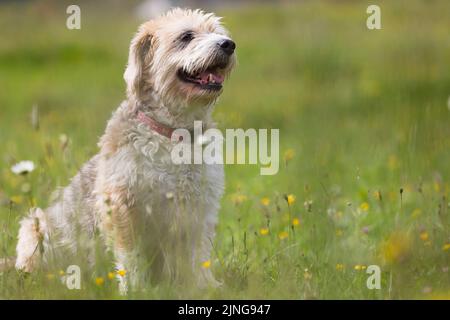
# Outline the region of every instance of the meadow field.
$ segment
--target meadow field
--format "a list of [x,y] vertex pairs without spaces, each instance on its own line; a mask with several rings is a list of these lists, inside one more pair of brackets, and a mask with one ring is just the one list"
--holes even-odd
[[[13,270],[0,273],[0,299],[118,299],[129,298],[162,299],[173,298],[222,299],[450,299],[450,27],[450,1],[377,1],[382,11],[382,30],[367,30],[367,1],[303,1],[296,4],[231,7],[216,10],[230,30],[237,44],[238,66],[226,85],[214,115],[221,128],[280,128],[280,172],[273,176],[260,176],[258,165],[226,165],[226,193],[223,199],[212,260],[203,263],[223,284],[218,288],[200,289],[168,283],[145,286],[146,290],[121,297],[118,291],[112,262],[105,258],[93,271],[83,272],[82,290],[69,290],[58,280],[64,269],[24,276]],[[33,4],[27,6],[9,3],[0,7],[0,258],[14,255],[18,223],[31,206],[46,207],[53,189],[66,185],[84,162],[97,152],[97,142],[112,112],[125,97],[125,85],[122,76],[127,58],[129,42],[140,22],[127,10],[98,10],[93,5],[82,7],[82,29],[70,31],[65,26],[65,8]],[[370,264],[381,268],[381,289],[369,290],[366,284]],[[10,167],[21,160],[32,160],[37,167],[28,175],[15,175]],[[39,121],[30,121],[33,108],[38,111]]]

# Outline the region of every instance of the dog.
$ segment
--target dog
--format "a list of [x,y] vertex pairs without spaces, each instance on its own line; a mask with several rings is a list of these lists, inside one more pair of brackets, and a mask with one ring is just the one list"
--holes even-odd
[[215,127],[212,117],[214,106],[223,89],[223,82],[230,74],[236,63],[235,44],[217,16],[202,11],[175,8],[155,19],[142,24],[131,42],[127,67],[124,74],[127,97],[113,114],[99,143],[99,153],[86,162],[67,187],[57,190],[49,207],[44,210],[37,208],[31,209],[29,215],[21,220],[16,251],[15,269],[28,273],[47,266],[52,262],[69,263],[74,256],[82,256],[93,266],[96,262],[96,252],[105,248],[111,252],[117,269],[126,271],[126,277],[120,277],[120,290],[125,293],[130,286],[136,288],[143,282],[165,276],[181,281],[186,274],[193,275],[197,284],[218,285],[209,268],[202,267],[202,263],[210,259],[220,203],[224,190],[224,171],[222,165],[190,164],[173,164],[169,153],[177,142],[170,138],[176,128],[192,130],[195,121],[201,121],[205,129]]

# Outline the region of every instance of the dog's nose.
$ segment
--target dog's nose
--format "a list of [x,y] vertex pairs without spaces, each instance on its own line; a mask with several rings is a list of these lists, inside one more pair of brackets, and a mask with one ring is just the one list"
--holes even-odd
[[236,47],[236,43],[229,39],[224,39],[226,40],[223,40],[218,43],[220,47],[226,54],[231,55],[234,51]]

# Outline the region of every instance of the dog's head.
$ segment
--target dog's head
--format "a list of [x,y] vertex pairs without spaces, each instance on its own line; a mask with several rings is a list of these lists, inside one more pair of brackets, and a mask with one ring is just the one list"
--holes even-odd
[[221,93],[224,80],[229,74],[235,63],[235,44],[224,27],[220,24],[220,19],[212,14],[206,14],[198,10],[173,9],[164,15],[141,25],[131,44],[128,65],[124,75],[127,85],[127,94],[143,102],[150,97],[156,98],[166,105],[180,104],[187,105],[200,103],[206,105],[214,101]]

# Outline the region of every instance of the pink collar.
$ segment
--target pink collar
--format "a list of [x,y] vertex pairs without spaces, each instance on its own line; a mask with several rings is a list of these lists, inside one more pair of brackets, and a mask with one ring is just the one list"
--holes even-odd
[[167,126],[158,122],[141,111],[138,111],[137,118],[140,122],[145,124],[152,130],[158,133],[159,134],[171,139],[172,135],[175,130],[176,129]]

